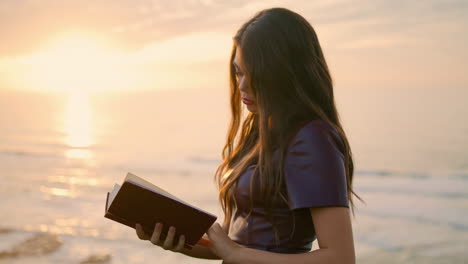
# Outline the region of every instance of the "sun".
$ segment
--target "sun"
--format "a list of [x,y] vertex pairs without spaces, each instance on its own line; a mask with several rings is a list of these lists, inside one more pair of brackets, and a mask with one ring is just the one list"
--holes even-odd
[[95,36],[84,34],[68,34],[56,38],[41,52],[31,56],[26,60],[29,66],[29,70],[26,76],[29,86],[48,91],[61,91],[77,93],[86,93],[119,89],[124,84],[132,83],[127,76],[130,76],[128,67],[125,61],[125,57],[110,45],[101,39]]

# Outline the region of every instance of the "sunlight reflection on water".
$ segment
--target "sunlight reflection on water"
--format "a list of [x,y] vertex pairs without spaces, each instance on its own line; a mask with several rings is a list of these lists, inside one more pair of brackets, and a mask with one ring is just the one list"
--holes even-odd
[[66,135],[65,144],[71,148],[65,151],[65,157],[72,159],[79,159],[92,161],[94,157],[94,153],[89,148],[95,144],[95,139],[94,135],[92,117],[93,113],[88,94],[81,93],[69,93],[67,100],[66,108],[64,112],[63,129]]
[[84,178],[69,176],[59,175],[57,176],[49,176],[48,179],[49,182],[66,183],[73,185],[82,185],[95,186],[98,184],[98,180],[94,178]]
[[44,199],[46,200],[50,200],[54,196],[71,197],[69,198],[77,197],[78,194],[75,191],[67,189],[62,188],[58,188],[42,186],[41,185],[40,190],[41,192],[45,194]]

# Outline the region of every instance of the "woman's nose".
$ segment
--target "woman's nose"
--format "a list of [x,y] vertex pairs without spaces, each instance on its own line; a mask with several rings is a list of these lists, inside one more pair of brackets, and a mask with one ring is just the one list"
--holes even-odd
[[239,88],[240,91],[245,93],[246,91],[245,87],[242,85],[240,85]]
[[238,87],[239,85],[239,90],[243,92],[247,93],[248,89],[248,88],[245,84],[244,80],[242,80],[244,79],[240,80],[239,84]]

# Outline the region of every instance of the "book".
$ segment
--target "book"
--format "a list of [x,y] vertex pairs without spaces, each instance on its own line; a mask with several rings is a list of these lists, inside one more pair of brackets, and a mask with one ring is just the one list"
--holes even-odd
[[180,235],[185,235],[185,248],[190,249],[199,241],[206,245],[206,240],[202,237],[218,218],[216,216],[184,201],[176,197],[165,190],[131,173],[127,173],[122,185],[116,184],[111,192],[107,192],[105,211],[105,217],[135,229],[137,223],[141,224],[145,233],[152,235],[156,223],[162,223],[163,227],[160,237],[160,241],[164,241],[167,235],[170,226],[174,226],[177,229],[174,237],[174,245],[177,245]]

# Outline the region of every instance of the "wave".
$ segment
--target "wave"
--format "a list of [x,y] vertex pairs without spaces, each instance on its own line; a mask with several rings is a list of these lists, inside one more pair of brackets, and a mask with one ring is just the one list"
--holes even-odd
[[387,189],[383,188],[369,187],[356,187],[356,191],[361,192],[374,193],[401,194],[405,195],[414,196],[422,196],[429,197],[427,196],[434,197],[452,199],[468,199],[468,192],[450,192],[452,191],[439,192],[432,190],[406,190],[390,189],[391,187]]
[[445,171],[447,172],[423,172],[407,171],[379,170],[356,170],[355,173],[361,175],[373,176],[380,177],[395,177],[395,176],[399,177],[419,179],[427,179],[435,177],[442,177],[455,178],[464,180],[468,180],[468,172]]
[[5,156],[10,156],[25,157],[29,157],[48,158],[52,157],[55,158],[62,157],[63,155],[64,154],[60,155],[58,153],[44,152],[25,151],[23,150],[0,150],[0,155]]
[[398,219],[402,220],[415,222],[435,225],[444,226],[448,226],[454,230],[459,231],[468,231],[468,223],[457,222],[446,219],[436,219],[423,216],[413,215],[409,215],[390,213],[380,211],[360,209],[358,214],[365,215],[380,218],[389,219],[393,218],[394,219]]

